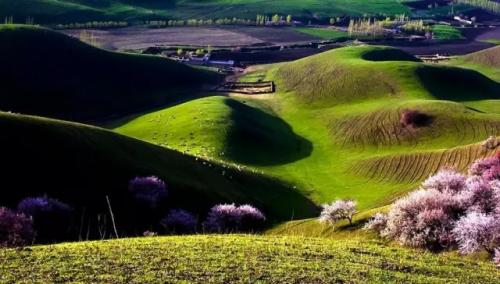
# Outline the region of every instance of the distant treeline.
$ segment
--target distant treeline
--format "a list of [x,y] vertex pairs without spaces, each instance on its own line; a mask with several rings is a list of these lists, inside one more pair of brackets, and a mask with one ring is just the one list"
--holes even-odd
[[125,27],[129,25],[129,23],[124,21],[95,21],[91,22],[81,23],[77,23],[61,24],[55,25],[55,28],[60,29],[74,29],[95,28],[112,28]]
[[[255,20],[238,18],[202,19],[172,20],[156,20],[136,21],[132,23],[124,21],[96,21],[81,23],[58,24],[54,26],[54,28],[61,29],[78,29],[101,28],[112,28],[125,27],[131,25],[145,25],[153,28],[187,26],[200,26],[223,25],[292,25],[292,15],[284,16],[276,14],[271,16],[261,15],[257,15]],[[8,20],[13,20],[9,18]]]
[[184,26],[199,26],[222,25],[292,25],[292,15],[284,16],[276,14],[272,16],[257,14],[255,20],[238,18],[234,17],[232,18],[210,19],[199,19],[177,20],[164,20],[146,21],[145,24],[151,27]]
[[500,15],[500,2],[493,1],[489,0],[454,0],[458,3],[460,3],[465,4],[484,9],[493,13],[498,14]]

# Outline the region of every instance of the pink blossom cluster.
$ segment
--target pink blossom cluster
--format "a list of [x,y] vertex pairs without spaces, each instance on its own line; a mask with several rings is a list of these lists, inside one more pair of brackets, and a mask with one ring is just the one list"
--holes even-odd
[[155,176],[150,176],[146,177],[136,177],[129,181],[129,191],[134,197],[138,201],[145,204],[151,208],[156,208],[159,202],[166,197],[168,193],[166,185],[164,181],[159,178]]
[[421,188],[396,201],[387,214],[378,213],[366,224],[365,228],[376,231],[382,236],[399,242],[404,245],[438,251],[438,250],[458,248],[464,254],[485,251],[495,255],[496,261],[500,258],[500,200],[500,167],[500,155],[495,157],[482,159],[472,164],[469,169],[469,175],[465,175],[451,169],[442,170],[422,183]]
[[236,232],[246,232],[255,230],[262,226],[266,219],[263,213],[256,208],[250,205],[245,205],[237,206],[234,204],[220,204],[211,208],[206,220],[203,224],[204,229],[209,232],[227,233]]

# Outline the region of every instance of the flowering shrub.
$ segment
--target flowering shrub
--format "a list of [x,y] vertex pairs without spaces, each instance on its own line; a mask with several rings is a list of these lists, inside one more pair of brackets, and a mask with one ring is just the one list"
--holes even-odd
[[500,187],[494,186],[499,182],[490,182],[481,177],[473,176],[468,179],[466,188],[459,197],[466,204],[468,213],[469,212],[492,213],[496,210],[500,203]]
[[250,205],[237,206],[234,204],[221,204],[213,207],[208,214],[206,221],[203,223],[204,229],[210,232],[231,232],[250,231],[258,229],[265,223],[265,216],[261,211]]
[[29,197],[31,198],[26,198],[21,201],[17,206],[17,210],[31,216],[35,217],[44,213],[55,212],[62,214],[66,214],[72,210],[70,206],[64,203],[63,203],[56,199],[45,197]]
[[18,211],[30,216],[33,218],[34,228],[37,234],[37,239],[41,241],[51,241],[64,239],[64,235],[67,231],[70,224],[72,207],[56,199],[50,198],[46,197],[31,197],[23,199],[17,206]]
[[478,160],[473,163],[469,168],[469,175],[471,175],[482,176],[486,171],[495,166],[500,166],[500,153],[496,156],[492,157]]
[[129,190],[133,195],[135,199],[151,208],[155,208],[161,200],[167,196],[167,189],[166,184],[162,180],[157,177],[153,176],[147,177],[137,177],[133,179],[129,182]]
[[363,229],[365,230],[369,230],[377,232],[379,234],[383,233],[382,232],[387,226],[388,217],[387,214],[381,213],[376,213],[365,225]]
[[266,219],[264,215],[261,211],[254,207],[250,205],[246,204],[247,205],[242,205],[237,208],[239,209],[241,218],[240,223],[240,230],[245,232],[260,229],[264,223]]
[[424,181],[421,188],[396,201],[389,211],[386,222],[382,215],[376,215],[365,227],[379,232],[381,236],[397,241],[404,245],[437,250],[452,248],[458,248],[460,252],[466,254],[484,250],[493,254],[500,246],[500,176],[487,174],[495,170],[500,161],[500,156],[475,161],[469,168],[469,177],[448,169],[442,171]]
[[434,189],[442,192],[447,190],[456,192],[460,191],[464,189],[466,184],[466,176],[451,169],[443,169],[433,176],[430,177],[422,183],[422,188],[427,189]]
[[144,231],[143,234],[144,237],[154,237],[158,235],[156,232],[151,231],[147,230],[148,231]]
[[26,245],[32,241],[34,236],[32,219],[24,214],[15,212],[9,209],[4,207],[0,207],[0,247],[14,247]]
[[166,217],[161,220],[161,224],[166,228],[168,232],[182,234],[188,234],[196,232],[197,220],[193,214],[184,210],[180,209],[174,209],[170,210]]
[[494,253],[494,248],[500,246],[500,216],[496,216],[491,214],[489,215],[482,213],[472,212],[463,217],[457,222],[453,230],[453,234],[458,243],[459,249],[462,253],[467,254],[485,250],[491,253]]
[[355,201],[349,200],[337,200],[329,204],[324,204],[319,220],[323,223],[328,223],[332,224],[338,221],[343,219],[347,219],[352,226],[352,219],[357,210],[357,205]]
[[447,192],[441,192],[435,189],[424,190],[422,189],[411,193],[407,196],[397,201],[392,207],[388,215],[387,227],[381,234],[387,237],[396,240],[402,244],[413,247],[421,247],[436,250],[442,249],[450,246],[452,241],[451,237],[452,221],[454,215],[465,210],[460,203],[455,200],[453,195]]

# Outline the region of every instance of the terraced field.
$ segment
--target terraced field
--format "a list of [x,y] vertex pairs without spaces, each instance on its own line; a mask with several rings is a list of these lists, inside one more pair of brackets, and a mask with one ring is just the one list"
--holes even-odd
[[379,157],[361,161],[351,170],[361,176],[365,176],[375,182],[392,181],[398,183],[415,183],[421,181],[436,172],[443,167],[449,166],[461,171],[466,171],[468,166],[477,159],[492,156],[500,151],[496,149],[488,149],[483,147],[479,144],[463,146],[439,151],[420,152]]
[[[331,134],[346,147],[357,147],[374,146],[378,147],[400,145],[406,145],[420,148],[424,145],[432,147],[437,141],[453,138],[456,144],[464,144],[473,143],[500,132],[500,121],[496,120],[494,115],[485,114],[467,107],[462,104],[443,101],[421,101],[410,102],[381,107],[375,111],[361,114],[347,115],[339,119],[333,119],[330,125]],[[428,117],[421,127],[403,126],[400,120],[402,113],[409,110],[418,110]],[[444,134],[442,129],[448,129]]]

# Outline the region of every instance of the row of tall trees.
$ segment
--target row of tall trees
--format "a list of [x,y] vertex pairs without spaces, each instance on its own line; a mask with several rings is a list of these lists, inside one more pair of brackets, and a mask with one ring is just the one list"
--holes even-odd
[[112,28],[125,27],[129,25],[129,23],[125,21],[93,21],[91,22],[79,23],[59,24],[55,26],[55,28],[60,29],[78,29],[103,28]]
[[384,31],[383,22],[373,19],[367,18],[369,19],[361,19],[357,20],[351,19],[348,28],[348,32],[349,36],[353,36],[374,37],[379,37],[384,35]]
[[[28,25],[35,25],[34,18],[32,17],[28,17],[21,23]],[[4,18],[4,24],[13,24],[15,23],[14,18],[13,16],[8,16]]]

